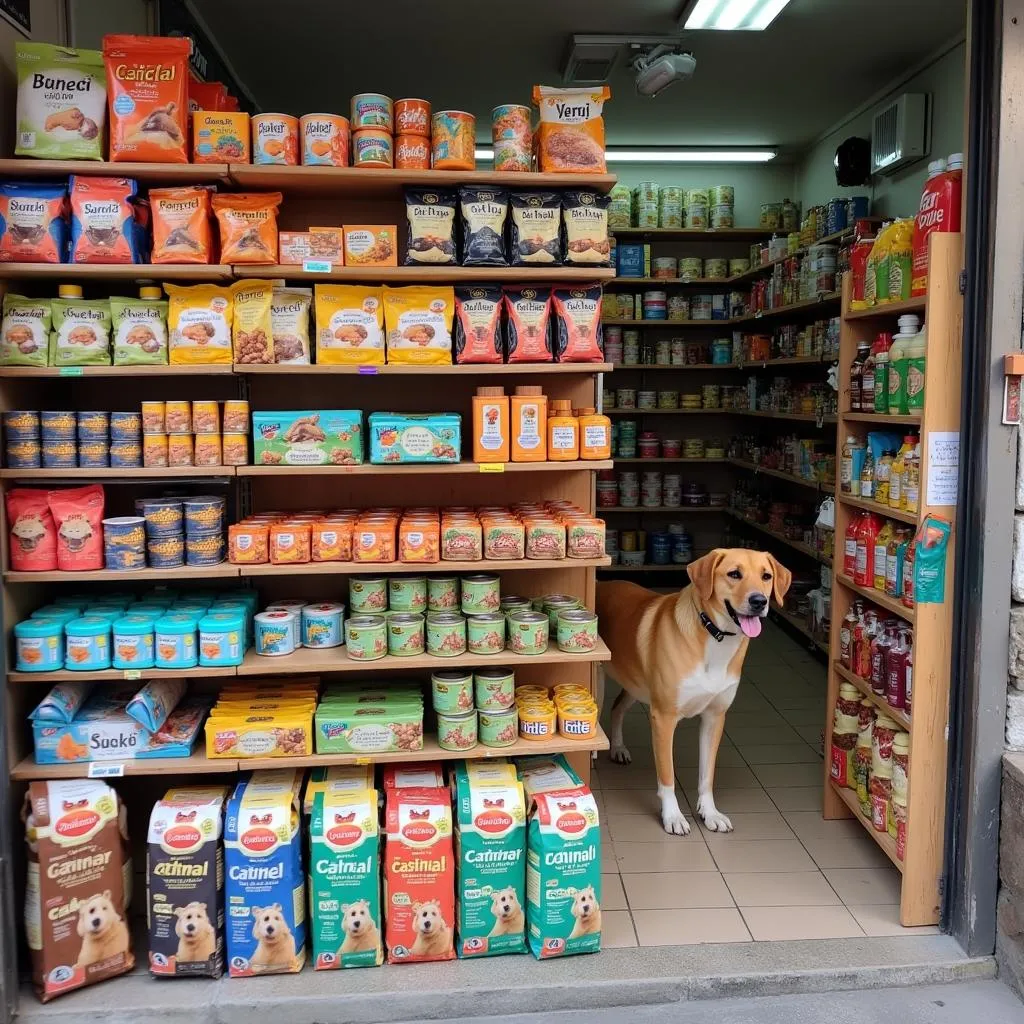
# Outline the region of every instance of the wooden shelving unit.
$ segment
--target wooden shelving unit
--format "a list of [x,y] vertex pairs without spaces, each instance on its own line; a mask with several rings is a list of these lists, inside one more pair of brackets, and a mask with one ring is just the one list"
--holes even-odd
[[[889,514],[891,518],[917,526],[931,513],[954,523],[946,560],[945,597],[943,604],[918,604],[913,610],[873,589],[857,586],[842,573],[839,560],[834,575],[826,731],[830,732],[840,682],[850,682],[865,693],[864,685],[838,664],[839,636],[843,619],[853,601],[862,598],[914,624],[913,708],[909,718],[883,704],[883,710],[910,731],[908,810],[905,859],[899,860],[892,837],[874,830],[861,814],[853,791],[838,789],[830,779],[828,761],[824,767],[824,810],[826,818],[856,817],[902,873],[900,920],[904,926],[935,924],[939,919],[946,802],[947,731],[951,674],[951,647],[953,631],[953,570],[956,533],[956,506],[928,504],[929,434],[960,431],[960,391],[963,315],[958,283],[962,262],[962,236],[935,232],[931,237],[928,298],[886,305],[863,311],[849,311],[850,280],[844,280],[839,379],[843,384],[837,437],[840,442],[850,433],[863,437],[873,424],[914,424],[921,432],[920,512],[912,515]],[[923,313],[928,335],[924,409],[920,417],[888,417],[849,413],[848,372],[859,341],[872,341],[879,330],[894,330],[896,317],[907,312]],[[886,509],[843,494],[839,489],[837,472],[836,538],[843,537],[852,515],[864,507],[887,516]]]

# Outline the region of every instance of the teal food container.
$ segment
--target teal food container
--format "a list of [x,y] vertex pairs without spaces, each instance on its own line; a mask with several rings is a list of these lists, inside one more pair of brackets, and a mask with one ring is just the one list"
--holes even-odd
[[51,604],[43,606],[31,613],[30,619],[52,619],[60,622],[62,626],[73,619],[79,617],[80,611],[69,607]]
[[193,615],[180,612],[170,612],[156,620],[154,627],[155,637],[155,664],[157,668],[180,669],[196,667],[198,663],[197,640],[197,618]]
[[58,670],[63,667],[63,647],[64,623],[56,618],[31,618],[15,625],[14,629],[16,661],[16,670],[20,672],[42,672]]
[[130,613],[115,620],[112,625],[113,668],[126,670],[152,668],[155,662],[154,627],[156,616],[144,614]]
[[111,665],[111,622],[107,617],[95,615],[86,615],[69,621],[65,626],[65,668],[70,671],[95,671],[109,669]]
[[202,667],[224,667],[241,665],[246,645],[245,616],[235,612],[212,612],[202,617],[198,622],[199,642],[198,660]]
[[99,617],[106,619],[111,624],[119,618],[124,615],[124,609],[119,607],[91,606],[86,611],[86,616]]

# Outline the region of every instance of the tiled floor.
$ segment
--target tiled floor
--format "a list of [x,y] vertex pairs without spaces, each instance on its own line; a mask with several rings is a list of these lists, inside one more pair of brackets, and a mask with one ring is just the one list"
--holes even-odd
[[[707,832],[696,817],[697,721],[680,723],[675,742],[675,763],[680,803],[692,827],[688,837],[667,836],[660,825],[647,709],[636,704],[627,715],[624,738],[634,761],[628,766],[615,765],[602,752],[592,779],[603,818],[603,943],[607,946],[644,946],[782,939],[810,939],[931,933],[933,928],[903,929],[898,922],[899,874],[858,821],[826,821],[821,817],[822,763],[820,751],[826,684],[824,667],[780,629],[770,625],[750,647],[739,692],[727,719],[716,773],[715,804],[731,818],[736,831],[725,835]],[[607,708],[615,694],[606,695]]]

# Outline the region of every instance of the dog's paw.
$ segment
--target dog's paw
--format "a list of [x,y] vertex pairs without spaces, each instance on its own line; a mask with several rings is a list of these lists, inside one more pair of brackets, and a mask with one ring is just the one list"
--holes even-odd
[[713,801],[707,798],[702,798],[698,800],[697,810],[707,829],[713,832],[733,832],[733,826],[729,818],[717,810]]
[[624,745],[613,745],[610,749],[609,754],[610,760],[615,763],[623,765],[627,765],[631,763],[632,758],[628,748]]
[[682,812],[678,810],[674,811],[664,811],[662,814],[662,819],[664,830],[668,833],[674,835],[685,836],[689,834],[690,830],[690,826]]

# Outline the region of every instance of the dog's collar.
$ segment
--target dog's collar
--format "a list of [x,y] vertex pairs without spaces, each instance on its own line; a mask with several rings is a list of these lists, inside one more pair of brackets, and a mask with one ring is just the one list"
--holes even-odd
[[699,614],[700,620],[706,631],[718,642],[722,642],[725,637],[730,636],[735,636],[736,632],[725,631],[721,630],[705,612],[701,611]]

